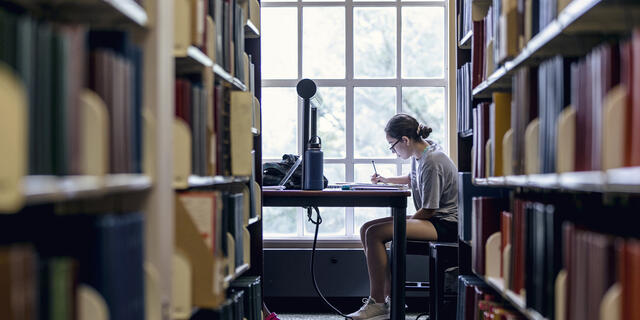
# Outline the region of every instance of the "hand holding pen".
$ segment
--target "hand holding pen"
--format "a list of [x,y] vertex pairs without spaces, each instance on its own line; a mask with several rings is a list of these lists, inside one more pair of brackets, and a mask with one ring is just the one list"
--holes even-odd
[[371,161],[374,171],[374,175],[372,175],[371,180],[372,183],[375,183],[384,182],[384,179],[386,179],[378,174],[375,166],[375,162],[373,160]]

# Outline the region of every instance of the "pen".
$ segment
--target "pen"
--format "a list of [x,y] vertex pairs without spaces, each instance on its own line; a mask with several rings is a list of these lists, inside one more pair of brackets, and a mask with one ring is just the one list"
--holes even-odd
[[371,162],[373,166],[375,175],[377,176],[378,175],[377,172],[375,165],[375,163],[373,159]]

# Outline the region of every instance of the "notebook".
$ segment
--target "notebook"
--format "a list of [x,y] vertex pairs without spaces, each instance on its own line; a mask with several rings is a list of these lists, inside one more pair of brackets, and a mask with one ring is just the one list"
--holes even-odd
[[327,189],[355,190],[404,190],[408,189],[408,186],[403,184],[395,184],[379,183],[375,184],[369,183],[345,182],[339,182],[337,183],[328,185]]

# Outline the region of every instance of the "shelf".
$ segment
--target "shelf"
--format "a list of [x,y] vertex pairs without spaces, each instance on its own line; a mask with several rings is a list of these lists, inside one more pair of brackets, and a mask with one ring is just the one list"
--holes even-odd
[[223,185],[240,184],[244,184],[249,181],[249,177],[243,177],[221,176],[211,176],[205,177],[201,176],[191,175],[188,179],[188,188],[203,188],[219,186]]
[[224,280],[226,288],[233,281],[240,277],[243,274],[251,268],[248,264],[243,264],[235,269],[235,273],[231,275],[227,275]]
[[136,174],[112,174],[104,177],[94,176],[63,176],[65,177],[37,175],[26,176],[23,181],[23,187],[26,204],[33,204],[48,203],[82,199],[120,193],[144,191],[150,189],[152,185],[151,180],[148,176]]
[[205,68],[210,68],[213,64],[212,60],[198,48],[194,46],[189,46],[186,52],[178,53],[174,53],[176,66],[176,73],[193,72],[201,72]]
[[248,38],[258,38],[260,37],[260,33],[256,26],[250,21],[252,20],[247,20],[247,22],[245,26],[245,37]]
[[459,137],[461,138],[465,138],[469,137],[473,135],[473,129],[469,129],[469,130],[458,132]]
[[488,98],[493,91],[511,89],[511,77],[520,66],[537,64],[545,58],[560,54],[570,56],[584,55],[605,38],[607,34],[616,33],[628,33],[631,29],[640,14],[640,6],[628,5],[634,1],[628,0],[617,1],[609,0],[573,0],[558,16],[555,20],[548,25],[529,41],[520,53],[513,59],[506,62],[483,82],[473,89],[473,98]]
[[12,2],[32,10],[40,12],[46,16],[76,22],[85,22],[95,26],[119,26],[123,24],[127,24],[145,28],[148,24],[148,17],[144,8],[133,0],[38,0],[12,0]]
[[473,31],[471,29],[459,42],[458,46],[462,49],[471,49],[471,40],[473,35]]
[[527,319],[534,320],[547,320],[540,313],[532,309],[526,308],[526,304],[524,300],[521,296],[516,294],[512,291],[504,288],[503,280],[495,278],[487,278],[480,275],[473,273],[502,296],[501,297],[518,310],[518,312],[525,316]]
[[226,82],[230,84],[237,89],[242,91],[246,91],[247,89],[245,85],[238,79],[232,76],[223,68],[217,64],[213,64],[213,70],[215,74]]
[[603,171],[574,172],[558,174],[544,174],[524,175],[500,177],[478,178],[473,180],[475,185],[484,186],[521,187],[549,189],[558,189],[589,192],[640,193],[640,167],[630,167],[626,168],[620,168]]
[[251,218],[248,220],[248,224],[249,226],[252,225],[257,222],[260,221],[260,217],[258,216]]

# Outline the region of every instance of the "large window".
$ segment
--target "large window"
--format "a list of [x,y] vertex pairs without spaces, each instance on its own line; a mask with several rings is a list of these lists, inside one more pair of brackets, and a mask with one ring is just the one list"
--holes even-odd
[[[439,143],[448,151],[447,102],[447,1],[378,1],[339,0],[309,1],[305,0],[277,1],[262,0],[262,64],[263,162],[278,161],[284,153],[300,154],[302,146],[300,139],[302,112],[295,89],[298,79],[312,78],[317,84],[324,103],[319,112],[319,133],[322,139],[325,162],[324,174],[330,182],[351,181],[368,182],[373,171],[370,160],[375,160],[378,173],[388,176],[407,174],[411,166],[390,152],[384,134],[384,127],[388,119],[400,111],[410,114],[434,129],[431,138]],[[320,227],[321,239],[346,240],[359,239],[359,228],[365,221],[390,215],[390,210],[381,208],[321,208],[324,223]],[[264,208],[264,235],[266,239],[300,240],[313,237],[314,226],[307,221],[305,212],[298,208]],[[408,215],[413,211],[413,201],[409,200]]]

